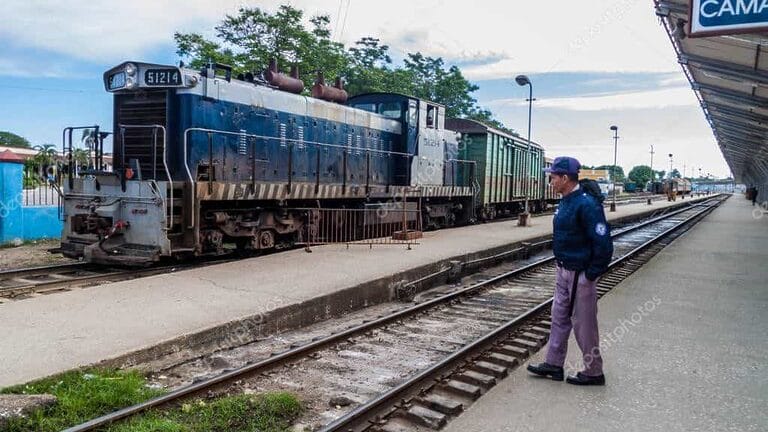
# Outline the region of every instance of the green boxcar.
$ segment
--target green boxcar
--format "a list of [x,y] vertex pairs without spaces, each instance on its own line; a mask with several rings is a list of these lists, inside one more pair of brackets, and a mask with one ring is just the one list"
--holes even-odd
[[[479,194],[476,205],[480,217],[490,219],[497,216],[522,212],[527,194],[531,211],[541,211],[545,206],[544,150],[537,143],[531,143],[529,155],[526,140],[493,128],[472,120],[462,119],[446,119],[445,128],[460,132],[459,159],[477,161],[475,179],[479,187]],[[469,175],[466,171],[462,175]]]

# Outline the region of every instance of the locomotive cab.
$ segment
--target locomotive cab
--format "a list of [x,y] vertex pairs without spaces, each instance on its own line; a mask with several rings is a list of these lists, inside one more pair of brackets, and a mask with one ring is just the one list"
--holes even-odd
[[412,186],[443,185],[445,169],[458,154],[458,136],[456,132],[445,129],[445,106],[429,101],[395,93],[368,93],[349,98],[348,105],[395,119],[401,122],[404,133],[399,151],[413,155],[410,162],[404,161],[401,169],[402,183]]

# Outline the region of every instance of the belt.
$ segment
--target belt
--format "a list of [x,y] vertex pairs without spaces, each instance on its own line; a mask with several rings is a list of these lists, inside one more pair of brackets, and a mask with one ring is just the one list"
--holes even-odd
[[559,260],[556,260],[556,265],[561,268],[572,271],[582,271],[586,268],[579,266],[567,264]]

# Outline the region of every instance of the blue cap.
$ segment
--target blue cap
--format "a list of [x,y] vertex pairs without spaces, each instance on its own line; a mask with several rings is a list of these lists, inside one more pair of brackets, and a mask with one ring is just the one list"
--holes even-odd
[[557,174],[578,174],[580,169],[581,165],[577,159],[571,157],[564,156],[560,157],[556,157],[553,162],[552,166],[543,170],[546,172]]

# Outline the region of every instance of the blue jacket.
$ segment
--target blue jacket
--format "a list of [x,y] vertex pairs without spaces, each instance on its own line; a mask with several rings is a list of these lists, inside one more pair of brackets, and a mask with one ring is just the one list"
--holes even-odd
[[596,199],[579,189],[565,196],[561,200],[553,220],[553,251],[556,258],[566,268],[571,270],[584,271],[587,279],[594,280],[606,271],[613,254],[613,244],[610,232],[610,227],[607,223],[602,205],[598,203]]

